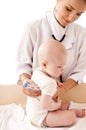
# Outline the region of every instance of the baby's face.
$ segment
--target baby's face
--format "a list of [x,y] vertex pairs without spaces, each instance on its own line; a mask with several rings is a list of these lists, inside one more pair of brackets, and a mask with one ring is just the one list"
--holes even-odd
[[66,64],[67,57],[65,56],[62,57],[64,58],[58,59],[54,58],[57,60],[49,61],[46,67],[46,71],[50,77],[57,78],[63,73],[65,64]]

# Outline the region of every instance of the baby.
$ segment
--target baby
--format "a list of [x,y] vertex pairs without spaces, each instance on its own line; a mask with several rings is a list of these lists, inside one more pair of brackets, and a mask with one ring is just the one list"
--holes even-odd
[[[42,43],[38,51],[38,53],[39,67],[33,72],[32,79],[39,87],[39,88],[41,91],[41,95],[35,98],[33,97],[27,97],[27,105],[26,109],[27,115],[30,120],[32,123],[33,124],[40,127],[53,127],[68,126],[73,125],[76,121],[77,117],[84,117],[85,115],[85,109],[69,109],[68,110],[69,106],[68,104],[62,106],[62,103],[59,97],[57,101],[55,101],[54,102],[53,97],[57,90],[58,92],[58,87],[64,87],[62,83],[60,83],[58,79],[63,72],[64,71],[64,67],[67,61],[67,51],[63,45],[59,42],[55,40],[49,40],[43,43]],[[66,107],[63,107],[64,106]]]

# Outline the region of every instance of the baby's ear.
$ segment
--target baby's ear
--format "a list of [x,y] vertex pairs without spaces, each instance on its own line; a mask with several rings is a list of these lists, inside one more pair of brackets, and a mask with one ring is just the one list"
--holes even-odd
[[41,66],[44,70],[47,66],[47,61],[46,60],[42,60],[41,62]]

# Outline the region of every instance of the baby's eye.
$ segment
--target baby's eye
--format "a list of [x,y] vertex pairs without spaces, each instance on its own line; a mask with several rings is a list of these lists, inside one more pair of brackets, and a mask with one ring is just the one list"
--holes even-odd
[[73,10],[69,7],[66,7],[66,10],[70,12]]
[[77,13],[77,16],[81,16],[83,14],[81,13]]
[[62,68],[62,66],[57,66],[57,68]]

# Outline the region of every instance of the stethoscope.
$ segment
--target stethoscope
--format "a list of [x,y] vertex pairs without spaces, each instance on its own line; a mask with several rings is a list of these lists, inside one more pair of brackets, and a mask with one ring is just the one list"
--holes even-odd
[[[57,40],[54,35],[53,33],[52,35],[53,39],[58,41],[61,42],[63,41],[66,35],[64,34],[60,40]],[[62,77],[62,75],[60,75],[60,82],[63,82]]]

